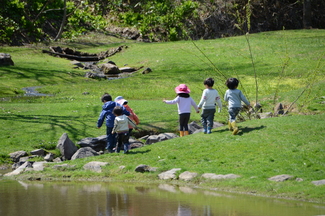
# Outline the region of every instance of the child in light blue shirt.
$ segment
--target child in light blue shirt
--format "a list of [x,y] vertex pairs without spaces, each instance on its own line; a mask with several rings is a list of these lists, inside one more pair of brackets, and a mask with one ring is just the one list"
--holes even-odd
[[225,94],[224,99],[224,100],[228,102],[228,106],[229,120],[228,122],[229,130],[232,131],[232,134],[235,135],[237,134],[239,130],[236,124],[236,117],[241,109],[241,104],[242,100],[247,106],[250,106],[250,103],[239,89],[237,89],[239,82],[239,80],[235,78],[229,78],[225,83],[228,88],[228,89]]

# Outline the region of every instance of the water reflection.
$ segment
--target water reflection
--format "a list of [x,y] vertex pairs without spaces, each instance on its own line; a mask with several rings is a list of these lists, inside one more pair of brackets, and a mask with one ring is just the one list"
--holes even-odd
[[77,216],[144,216],[148,215],[163,216],[210,216],[214,215],[221,216],[288,216],[325,215],[325,204],[316,204],[275,199],[271,199],[249,196],[194,189],[187,187],[178,187],[166,184],[154,185],[138,185],[127,183],[82,183],[62,182],[58,183],[50,182],[33,182],[0,180],[0,216],[23,216],[39,216],[43,215],[52,216],[62,215]]

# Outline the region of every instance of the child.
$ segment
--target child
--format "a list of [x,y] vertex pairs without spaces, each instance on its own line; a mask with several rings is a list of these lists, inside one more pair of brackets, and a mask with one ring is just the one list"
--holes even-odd
[[118,142],[117,140],[116,152],[119,153],[123,143],[124,146],[124,152],[125,154],[128,153],[129,149],[129,124],[133,125],[131,126],[137,129],[137,127],[136,125],[130,118],[123,114],[123,107],[119,106],[116,106],[113,110],[114,115],[116,116],[114,121],[114,125],[113,129],[111,133],[113,134],[116,133]]
[[235,78],[229,78],[225,83],[228,88],[229,88],[226,92],[224,98],[225,101],[228,101],[228,106],[229,120],[228,122],[229,130],[234,132],[231,133],[235,135],[237,134],[239,130],[236,124],[236,117],[238,114],[241,108],[241,101],[242,101],[249,107],[250,107],[250,103],[239,89],[237,89],[239,82],[239,80]]
[[198,107],[197,106],[193,99],[190,97],[189,92],[190,94],[190,90],[185,84],[181,84],[175,88],[175,93],[176,91],[177,97],[173,100],[163,100],[164,103],[169,104],[176,104],[176,102],[178,106],[179,122],[180,137],[182,137],[185,135],[189,135],[188,126],[189,118],[190,120],[191,106],[193,106],[194,107],[197,113],[199,113]]
[[[111,133],[114,126],[114,122],[115,116],[113,112],[114,107],[119,106],[121,106],[117,103],[112,101],[112,96],[107,93],[106,93],[101,97],[101,101],[105,104],[102,106],[102,110],[99,116],[97,123],[97,127],[100,128],[102,125],[106,117],[106,124],[107,130],[106,128],[107,138],[107,146],[104,148],[110,153],[114,152],[113,149],[116,145],[116,140],[115,136]],[[123,112],[124,114],[129,115],[131,114],[123,107],[122,106]]]
[[217,90],[213,89],[214,81],[212,78],[207,78],[203,83],[206,89],[203,91],[201,99],[198,105],[199,110],[200,109],[202,108],[201,121],[202,124],[204,129],[204,133],[210,134],[213,127],[214,121],[214,115],[216,111],[216,104],[217,102],[219,108],[217,112],[221,112],[222,106],[221,100]]
[[[122,96],[117,96],[119,97],[116,97],[114,101],[125,107],[125,108],[130,114],[129,118],[130,118],[137,126],[140,122],[138,117],[130,107],[128,104],[128,101],[123,98]],[[129,136],[131,136],[131,133],[133,129],[133,128],[129,123]]]

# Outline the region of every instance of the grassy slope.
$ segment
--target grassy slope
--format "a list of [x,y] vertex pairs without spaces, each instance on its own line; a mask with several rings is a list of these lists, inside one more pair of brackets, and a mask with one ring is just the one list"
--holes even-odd
[[[105,133],[104,129],[96,130],[95,125],[101,106],[99,99],[103,92],[108,92],[115,96],[122,95],[130,101],[130,105],[140,117],[142,128],[163,131],[174,131],[177,127],[177,117],[176,106],[166,105],[160,101],[164,98],[172,99],[175,95],[173,88],[180,83],[187,83],[192,91],[191,96],[198,102],[203,89],[202,82],[205,78],[212,76],[216,81],[216,87],[222,95],[225,90],[224,84],[225,77],[238,76],[243,85],[240,87],[251,101],[255,101],[255,81],[245,37],[236,37],[223,39],[194,42],[214,64],[221,73],[215,71],[209,62],[191,42],[162,43],[148,44],[123,42],[130,48],[110,58],[120,66],[125,65],[150,67],[154,72],[146,75],[138,74],[131,78],[109,81],[99,81],[82,78],[85,71],[73,69],[67,60],[54,58],[40,52],[39,47],[29,48],[2,47],[0,51],[10,53],[15,63],[15,67],[0,67],[0,95],[5,98],[0,105],[0,132],[2,162],[8,161],[8,153],[19,150],[29,151],[41,147],[54,147],[62,133],[67,132],[70,138],[75,142],[85,137],[95,137]],[[175,167],[200,173],[209,172],[224,174],[233,173],[242,175],[242,179],[231,181],[205,182],[200,185],[211,187],[222,187],[242,191],[254,191],[261,194],[278,195],[321,201],[323,186],[317,187],[311,185],[310,181],[324,179],[324,115],[295,116],[287,117],[248,121],[240,123],[243,132],[238,136],[233,136],[224,128],[219,128],[210,136],[198,134],[157,144],[133,151],[132,155],[104,155],[95,159],[110,162],[111,166],[100,176],[112,177],[118,180],[131,180],[156,179],[156,174],[135,174],[133,170],[135,166],[141,163],[159,167],[159,172]],[[264,105],[264,111],[272,111],[275,92],[277,92],[276,103],[281,102],[287,106],[296,99],[309,83],[315,82],[311,91],[307,90],[294,106],[297,112],[312,113],[324,113],[325,109],[321,96],[325,96],[324,65],[324,51],[325,42],[323,29],[312,31],[287,31],[263,33],[249,36],[259,83],[259,101]],[[56,95],[52,97],[34,98],[24,97],[9,97],[14,91],[21,92],[21,88],[31,86],[44,86],[40,91]],[[291,181],[283,183],[268,182],[267,178],[278,174],[290,174],[306,180],[302,182]],[[77,48],[96,53],[120,44],[93,44],[88,45],[68,44]],[[63,175],[70,175],[74,178],[97,176],[83,171],[67,171]],[[225,108],[222,113],[216,116],[216,120],[222,122],[226,121],[227,113]],[[92,158],[71,161],[80,167]],[[48,170],[48,175],[60,177],[62,173],[54,173]],[[192,120],[199,120],[199,114],[192,113]],[[126,171],[119,171],[119,165],[127,165]],[[282,74],[282,68],[288,58],[289,62]],[[81,93],[90,92],[86,95]]]

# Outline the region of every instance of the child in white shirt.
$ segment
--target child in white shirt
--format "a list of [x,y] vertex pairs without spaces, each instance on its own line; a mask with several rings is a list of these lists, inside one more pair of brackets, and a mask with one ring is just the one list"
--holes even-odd
[[128,153],[129,147],[129,123],[133,128],[137,129],[137,127],[136,125],[130,118],[123,114],[123,108],[119,106],[116,106],[113,110],[113,114],[116,116],[114,122],[114,126],[112,130],[112,134],[116,133],[117,135],[117,145],[115,149],[116,152],[119,153],[123,143],[124,147],[124,153]]
[[204,129],[204,133],[210,134],[213,127],[214,121],[214,115],[216,111],[216,104],[217,102],[219,108],[217,112],[221,112],[222,106],[221,100],[217,90],[213,88],[214,82],[213,78],[208,78],[204,81],[203,85],[204,84],[206,89],[203,91],[201,99],[198,105],[199,110],[200,109],[202,108],[201,118],[201,122]]
[[199,113],[198,107],[197,106],[193,99],[190,97],[189,92],[190,94],[190,90],[185,84],[181,84],[175,88],[175,93],[176,91],[177,97],[173,100],[163,100],[164,103],[169,104],[176,104],[176,102],[178,106],[179,122],[180,137],[187,135],[189,135],[188,123],[190,119],[191,107],[192,106],[194,107],[197,113]]

